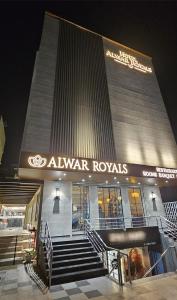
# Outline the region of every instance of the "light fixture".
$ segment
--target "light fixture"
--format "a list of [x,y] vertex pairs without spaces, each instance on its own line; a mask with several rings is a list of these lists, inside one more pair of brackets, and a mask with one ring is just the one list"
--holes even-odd
[[54,199],[53,214],[59,214],[60,212],[60,197],[61,195],[60,188],[57,187],[56,190],[56,197],[55,195]]
[[118,184],[121,182],[117,181],[117,185]]
[[106,200],[108,204],[110,201],[110,199],[108,198]]
[[164,181],[167,183],[168,183],[168,180]]
[[60,188],[56,188],[56,197],[54,198],[60,198],[61,192],[60,193]]
[[155,195],[156,196],[152,190],[151,195],[152,203],[153,207],[153,211],[157,211],[156,199]]
[[138,186],[139,185],[142,183],[138,182]]
[[129,179],[127,176],[126,180],[128,181]]
[[57,179],[60,181],[63,179],[61,178]]
[[85,182],[85,179],[82,179],[82,182]]
[[155,183],[155,186],[157,186],[157,183]]
[[108,180],[106,180],[105,183],[108,184]]
[[100,204],[102,204],[102,200],[98,200],[98,204],[102,205]]
[[66,173],[62,174],[65,176],[66,176]]
[[114,177],[114,180],[118,179],[116,178],[118,177]]
[[122,198],[120,195],[119,195],[117,199],[118,199],[119,202],[121,202]]
[[90,178],[93,176],[91,175],[87,176]]
[[133,191],[131,194],[132,197],[134,198],[138,198],[139,196],[139,192]]

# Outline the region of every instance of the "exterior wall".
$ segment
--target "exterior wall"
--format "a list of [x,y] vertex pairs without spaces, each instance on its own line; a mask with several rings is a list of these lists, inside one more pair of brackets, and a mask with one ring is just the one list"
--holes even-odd
[[4,150],[5,142],[5,134],[3,120],[1,116],[0,117],[0,163],[1,165],[1,161]]
[[31,228],[35,227],[33,228],[37,229],[38,223],[39,212],[41,191],[42,190],[37,191],[31,200],[29,204],[26,205],[25,217],[24,222],[25,227],[31,226],[29,227]]
[[[157,219],[154,217],[159,216],[165,216],[165,212],[161,197],[160,191],[158,187],[153,186],[151,187],[147,186],[143,186],[142,188],[142,192],[144,205],[145,216],[153,217],[148,219],[148,225],[150,226],[157,225]],[[153,191],[153,196],[155,199],[153,202],[152,197],[152,193]]]
[[63,183],[60,185],[60,189],[61,193],[59,204],[59,213],[53,213],[54,203],[54,199],[56,195],[56,188],[59,187],[58,182],[52,181],[44,181],[43,195],[42,212],[41,219],[48,222],[50,232],[51,236],[62,236],[69,235],[69,237],[72,233],[72,183],[70,182]]
[[97,218],[99,218],[99,214],[98,201],[98,193],[97,186],[89,186],[89,194],[90,210],[90,218],[91,220]]
[[29,100],[23,136],[22,147],[22,151],[49,153],[50,144],[51,126],[52,119],[53,101],[54,94],[55,74],[57,55],[57,43],[58,37],[59,25],[57,20],[53,18],[45,18],[44,23],[39,52],[37,53],[36,58],[33,75]]
[[125,219],[125,227],[127,228],[131,227],[131,216],[130,205],[128,195],[128,188],[124,186],[122,186],[121,189],[122,200],[123,212]]
[[[177,165],[177,152],[176,145],[163,100],[161,96],[154,70],[152,64],[151,59],[123,46],[103,38],[108,85],[109,95],[111,108],[113,128],[116,152],[118,161],[124,161],[130,163],[168,167],[175,168]],[[106,56],[106,51],[109,50],[115,53],[119,53],[119,50],[137,58],[138,61],[144,65],[152,68],[152,73],[146,74],[128,67],[117,62],[112,58]]]
[[[66,21],[45,14],[43,32],[40,47],[36,59],[29,101],[21,150],[27,152],[52,153],[70,156],[91,158],[101,160],[106,160],[166,167],[177,167],[177,156],[176,145],[152,65],[151,59],[134,51],[91,32],[74,25]],[[152,74],[145,74],[118,63],[111,58],[106,56],[107,49],[116,53],[121,50],[137,58],[139,62],[153,69]]]

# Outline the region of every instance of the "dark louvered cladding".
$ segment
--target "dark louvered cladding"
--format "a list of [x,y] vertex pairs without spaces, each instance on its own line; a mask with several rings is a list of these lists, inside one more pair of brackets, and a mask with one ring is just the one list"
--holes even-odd
[[103,160],[115,160],[115,151],[108,91],[105,68],[103,44],[101,37],[91,33],[64,21],[59,21],[59,30],[58,45],[57,64],[55,84],[51,141],[51,152],[80,157],[95,158]]

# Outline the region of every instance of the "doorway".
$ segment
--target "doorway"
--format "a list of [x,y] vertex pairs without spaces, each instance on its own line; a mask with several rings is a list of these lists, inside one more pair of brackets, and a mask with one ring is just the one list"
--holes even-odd
[[99,210],[100,228],[122,228],[124,223],[123,214],[122,202],[121,189],[116,187],[99,187],[98,190],[98,204]]
[[128,190],[128,194],[130,206],[131,215],[132,219],[132,227],[140,227],[145,226],[145,222],[144,213],[143,205],[142,201],[141,192],[140,188],[129,188]]

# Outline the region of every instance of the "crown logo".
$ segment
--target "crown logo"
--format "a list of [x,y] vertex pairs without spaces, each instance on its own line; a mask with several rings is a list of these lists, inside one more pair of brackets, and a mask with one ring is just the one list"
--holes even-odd
[[28,161],[28,162],[31,167],[40,168],[44,167],[46,165],[47,161],[47,159],[40,156],[41,155],[38,155],[34,156],[29,156]]

